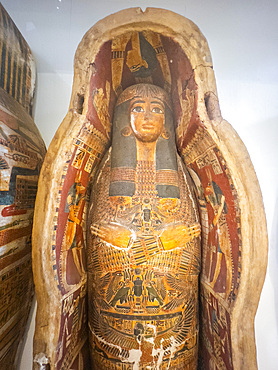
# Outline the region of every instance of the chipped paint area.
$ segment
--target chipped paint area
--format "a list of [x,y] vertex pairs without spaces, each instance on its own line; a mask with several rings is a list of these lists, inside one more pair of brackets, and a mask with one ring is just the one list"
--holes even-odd
[[44,353],[41,353],[37,354],[34,358],[34,363],[37,363],[38,364],[40,368],[44,368],[48,363],[49,365],[49,360],[45,354]]
[[128,359],[122,359],[122,362],[127,362],[132,364],[133,362],[133,370],[139,370],[139,365],[142,354],[141,348],[139,346],[139,349],[132,349],[129,351],[129,355]]
[[[149,367],[149,370],[159,370],[162,363],[165,352],[164,348],[163,350],[163,344],[164,340],[163,337],[161,341],[159,347],[155,348],[155,341],[157,334],[157,329],[155,325],[147,324],[146,327],[148,327],[152,329],[153,330],[154,336],[149,338],[145,338],[145,341],[150,343],[153,344],[152,354],[153,358],[154,366],[156,367]],[[158,359],[155,365],[155,359],[156,355],[158,358]]]
[[181,345],[185,345],[183,344],[186,342],[180,343],[179,344],[173,336],[169,339],[171,340],[171,345],[169,349],[171,353],[169,361],[167,368],[167,370],[171,369],[170,368],[171,362],[171,360],[174,356],[176,352],[177,352]]
[[122,362],[133,364],[133,370],[139,370],[139,365],[142,354],[141,347],[141,341],[139,340],[137,340],[139,344],[139,349],[131,349],[129,352],[129,356],[127,359],[121,356],[123,349],[119,346],[113,344],[106,341],[101,337],[93,333],[93,329],[92,332],[99,342],[100,341],[101,343],[110,347],[117,348],[120,352],[120,357]]
[[103,344],[108,346],[110,347],[117,348],[120,352],[120,353],[122,352],[122,348],[120,346],[116,345],[113,344],[106,341],[101,337],[95,334],[93,330],[91,329],[93,335],[95,336],[97,340]]
[[153,346],[152,355],[154,359],[156,355],[158,357],[156,365],[155,370],[159,370],[162,363],[165,351],[163,348],[163,344],[164,340],[163,337],[160,343],[160,347],[156,349]]

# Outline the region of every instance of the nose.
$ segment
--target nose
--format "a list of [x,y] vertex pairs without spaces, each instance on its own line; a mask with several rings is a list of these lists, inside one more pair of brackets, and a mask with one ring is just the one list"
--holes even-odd
[[145,118],[148,119],[150,118],[151,114],[150,110],[148,107],[145,112]]

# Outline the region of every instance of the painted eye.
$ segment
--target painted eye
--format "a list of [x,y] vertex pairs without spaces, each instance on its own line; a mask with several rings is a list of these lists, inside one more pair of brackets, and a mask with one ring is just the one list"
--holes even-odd
[[143,107],[139,106],[135,106],[132,110],[132,112],[140,113],[145,111],[144,110]]
[[152,111],[153,113],[162,114],[163,112],[159,107],[155,107],[151,109],[153,110]]

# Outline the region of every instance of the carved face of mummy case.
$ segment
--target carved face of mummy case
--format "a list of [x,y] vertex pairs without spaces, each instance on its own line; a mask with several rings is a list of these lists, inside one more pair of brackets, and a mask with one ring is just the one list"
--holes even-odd
[[143,142],[152,142],[156,141],[162,132],[164,127],[165,117],[165,111],[164,104],[160,100],[153,97],[143,97],[140,99],[136,99],[131,102],[130,113],[130,122],[132,130],[134,134],[137,139]]

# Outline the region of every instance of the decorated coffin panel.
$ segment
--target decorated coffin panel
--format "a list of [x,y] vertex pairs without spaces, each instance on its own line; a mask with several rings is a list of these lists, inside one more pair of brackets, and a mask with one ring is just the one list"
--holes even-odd
[[219,150],[207,132],[203,128],[199,127],[192,139],[182,152],[182,156],[188,165],[190,174],[195,182],[202,226],[202,268],[200,297],[201,301],[201,316],[202,324],[200,341],[205,364],[221,364],[222,368],[226,369],[232,368],[231,337],[230,317],[232,305],[237,295],[240,279],[241,234],[240,219],[240,210],[238,204],[237,194],[234,188],[228,168]]
[[36,79],[35,64],[33,56],[28,45],[22,36],[20,32],[1,4],[0,6],[0,37],[1,43],[0,47],[1,59],[1,66],[0,87],[3,89],[12,97],[32,116],[33,110],[33,105],[35,82]]
[[33,104],[35,73],[35,66],[30,49],[9,16],[0,4],[0,63],[1,67],[0,88],[0,210],[1,214],[0,223],[0,350],[0,367],[4,369],[16,368],[20,348],[33,298],[33,286],[31,256],[31,239],[33,215],[39,174],[45,152],[45,146],[31,117]]

